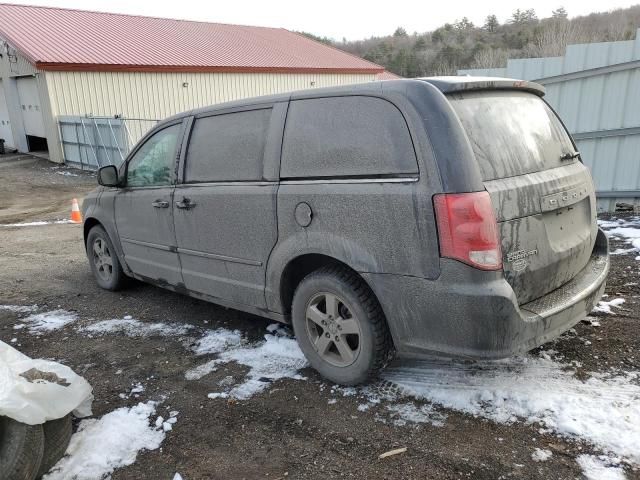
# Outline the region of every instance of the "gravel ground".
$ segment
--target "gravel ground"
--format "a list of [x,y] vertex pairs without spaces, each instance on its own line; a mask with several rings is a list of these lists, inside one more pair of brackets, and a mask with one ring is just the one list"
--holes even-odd
[[[226,309],[134,281],[129,289],[115,293],[102,291],[93,282],[83,249],[80,225],[54,224],[35,227],[0,227],[0,305],[38,305],[38,311],[63,309],[77,314],[79,320],[61,329],[37,335],[13,328],[25,315],[0,309],[0,340],[10,343],[31,357],[48,358],[65,363],[87,378],[95,390],[94,413],[96,419],[118,408],[149,400],[159,401],[158,412],[179,411],[178,420],[158,450],[140,451],[134,464],[115,470],[112,479],[172,479],[177,471],[186,479],[256,479],[313,478],[414,479],[580,478],[583,472],[575,459],[580,455],[601,452],[586,440],[561,438],[535,424],[520,421],[504,424],[408,398],[414,406],[427,408],[438,422],[395,424],[387,407],[406,400],[382,401],[363,411],[363,395],[335,390],[309,368],[299,371],[305,380],[285,379],[267,382],[269,387],[245,400],[207,397],[231,377],[237,381],[246,375],[249,367],[233,362],[221,364],[217,370],[197,380],[185,380],[185,372],[216,356],[198,357],[191,352],[192,334],[168,336],[156,335],[134,337],[123,334],[91,335],[81,329],[97,321],[132,317],[143,322],[179,323],[204,333],[223,327],[239,331],[250,343],[262,340],[269,320]],[[627,371],[640,371],[640,278],[640,263],[631,255],[615,255],[607,289],[610,298],[622,297],[627,301],[612,314],[596,314],[599,328],[583,321],[573,332],[544,347],[567,364],[574,362],[577,377],[609,371],[612,366]],[[0,176],[7,187],[0,192],[0,224],[67,218],[71,197],[81,197],[94,183],[92,176],[26,158],[0,159]],[[531,457],[537,447],[553,453],[547,461],[536,461]],[[406,452],[379,460],[380,453],[406,446]],[[627,464],[625,477],[640,479],[640,472]],[[138,382],[145,386],[142,393],[128,394]],[[62,175],[59,170],[79,175]]]

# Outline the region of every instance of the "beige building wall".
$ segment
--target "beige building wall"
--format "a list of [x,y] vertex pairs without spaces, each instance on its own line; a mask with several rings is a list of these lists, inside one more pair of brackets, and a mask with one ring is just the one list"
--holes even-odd
[[[376,79],[376,74],[295,74],[273,73],[162,73],[122,72],[48,72],[40,73],[48,91],[51,116],[54,122],[48,125],[48,141],[51,160],[59,162],[63,161],[55,118],[60,115],[81,115],[112,116],[118,114],[128,118],[135,118],[159,120],[180,112],[190,109],[248,97],[312,88],[368,82]],[[152,127],[152,122],[140,123],[145,126]]]

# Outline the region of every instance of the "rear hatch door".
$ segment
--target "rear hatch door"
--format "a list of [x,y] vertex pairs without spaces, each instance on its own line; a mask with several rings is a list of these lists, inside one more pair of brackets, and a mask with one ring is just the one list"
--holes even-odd
[[594,188],[589,171],[578,158],[573,142],[556,114],[540,97],[532,93],[514,90],[489,90],[449,94],[448,96],[470,140],[486,189],[491,196],[499,225],[505,277],[514,290],[520,304],[539,298],[569,281],[585,267],[593,249],[597,232]]

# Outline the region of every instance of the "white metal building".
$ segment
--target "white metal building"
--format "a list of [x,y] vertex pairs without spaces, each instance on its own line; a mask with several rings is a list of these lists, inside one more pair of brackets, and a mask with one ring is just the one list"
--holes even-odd
[[85,117],[102,117],[157,120],[188,109],[240,98],[307,88],[371,81],[387,76],[382,67],[284,29],[229,25],[41,7],[0,4],[0,136],[8,145],[24,152],[47,150],[51,161],[62,162],[66,158],[60,140],[61,130],[58,120],[66,116]]

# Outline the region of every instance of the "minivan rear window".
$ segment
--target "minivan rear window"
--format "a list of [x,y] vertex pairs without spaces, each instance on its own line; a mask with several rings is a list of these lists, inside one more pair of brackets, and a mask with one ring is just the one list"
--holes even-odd
[[572,141],[557,116],[541,98],[531,93],[512,91],[484,91],[448,95],[448,97],[464,128],[470,141],[484,180],[511,177],[563,166],[577,160],[561,161],[561,155],[574,152]]

